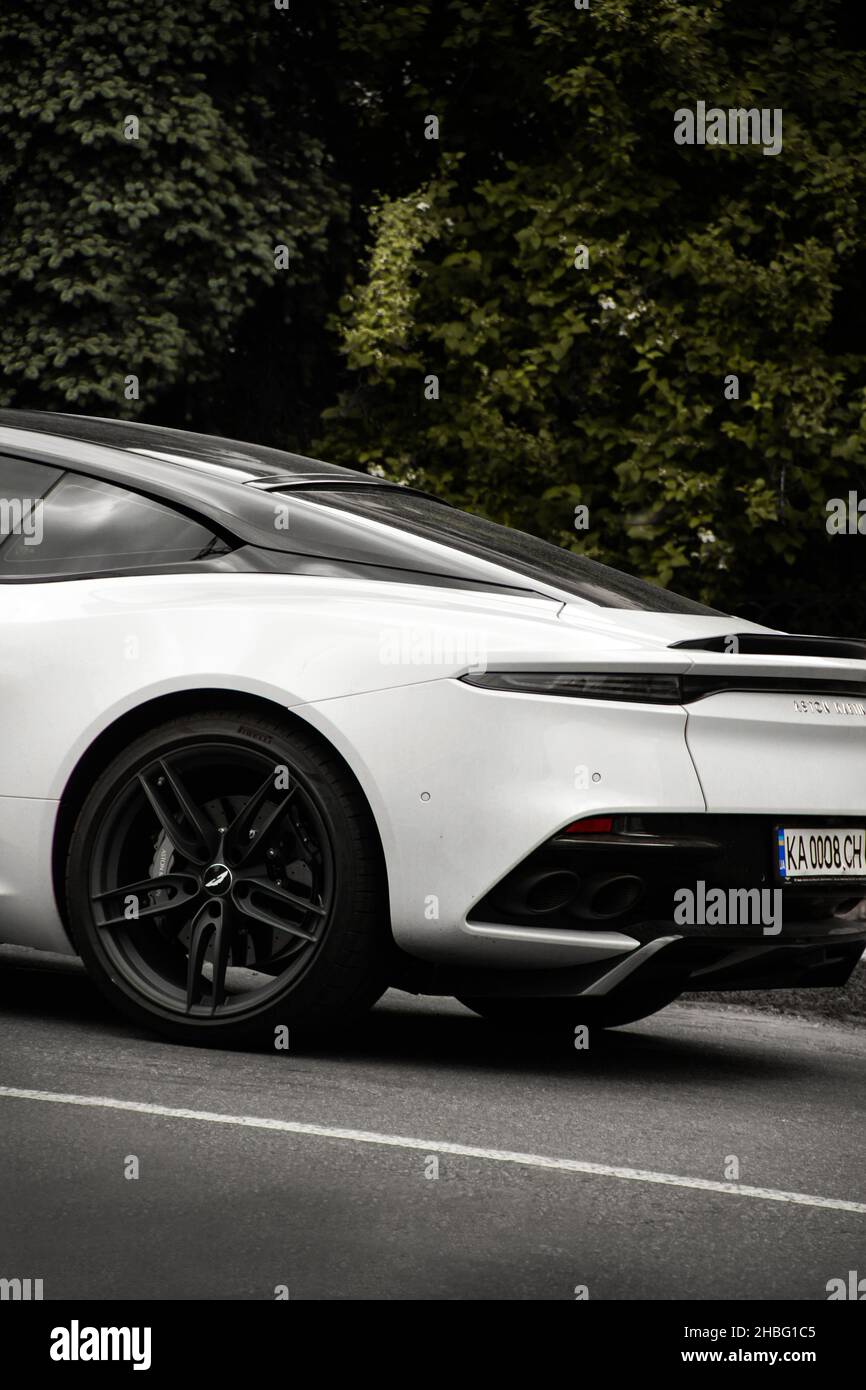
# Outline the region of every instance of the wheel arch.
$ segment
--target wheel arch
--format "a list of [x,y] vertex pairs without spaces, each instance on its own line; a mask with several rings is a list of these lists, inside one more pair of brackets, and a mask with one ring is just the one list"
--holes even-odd
[[[120,750],[142,734],[162,723],[188,714],[203,713],[231,708],[279,719],[289,728],[293,727],[318,741],[339,764],[354,785],[368,810],[382,868],[383,891],[388,894],[388,875],[380,829],[372,806],[354,771],[338,748],[303,717],[268,698],[228,688],[213,687],[172,692],[148,700],[121,715],[102,730],[81,756],[69,775],[60,798],[52,847],[52,875],[54,895],[65,931],[70,936],[65,889],[65,864],[73,828],[90,788]],[[387,919],[390,923],[390,903],[386,902]]]

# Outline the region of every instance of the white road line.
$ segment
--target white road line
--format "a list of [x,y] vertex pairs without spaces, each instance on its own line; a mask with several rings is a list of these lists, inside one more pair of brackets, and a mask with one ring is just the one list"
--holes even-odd
[[143,1114],[172,1119],[186,1120],[420,1151],[536,1168],[676,1187],[769,1201],[797,1204],[817,1208],[866,1214],[865,1203],[645,1170],[419,1138],[252,1116],[241,1116],[104,1097],[72,1094],[0,1086],[0,1098],[16,1099]]

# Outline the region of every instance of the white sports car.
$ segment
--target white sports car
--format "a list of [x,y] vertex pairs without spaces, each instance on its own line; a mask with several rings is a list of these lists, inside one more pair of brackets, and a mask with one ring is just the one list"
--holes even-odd
[[162,428],[82,417],[0,411],[0,941],[81,956],[96,985],[129,1017],[173,1038],[222,1045],[283,1026],[311,1030],[345,1024],[390,986],[458,997],[485,1016],[522,1025],[629,1022],[659,1009],[683,991],[844,984],[866,945],[866,643],[786,635],[708,609],[574,554],[384,480],[272,449]]

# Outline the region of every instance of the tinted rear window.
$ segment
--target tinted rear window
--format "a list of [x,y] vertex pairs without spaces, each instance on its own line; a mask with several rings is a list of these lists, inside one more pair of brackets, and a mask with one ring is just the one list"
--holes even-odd
[[600,606],[656,612],[720,616],[716,610],[528,534],[407,491],[367,488],[361,493],[310,491],[304,495],[332,508],[369,517],[415,535],[452,547],[455,551],[504,565],[520,576],[557,587]]

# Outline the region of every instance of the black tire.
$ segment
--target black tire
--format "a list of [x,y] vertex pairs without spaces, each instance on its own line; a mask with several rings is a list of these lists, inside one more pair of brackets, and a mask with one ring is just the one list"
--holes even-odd
[[604,998],[551,998],[458,997],[461,1003],[486,1019],[499,1025],[542,1033],[564,1029],[571,1029],[580,1024],[600,1028],[616,1027],[639,1021],[663,1009],[681,995],[682,985],[670,985],[618,997]]
[[280,1027],[316,1034],[343,1026],[370,1007],[386,988],[390,934],[381,850],[367,803],[335,755],[314,735],[261,716],[228,710],[178,718],[147,732],[116,757],[94,784],[74,824],[67,858],[66,899],[72,936],[91,977],[110,1002],[134,1021],[176,1041],[220,1047],[273,1037]]

